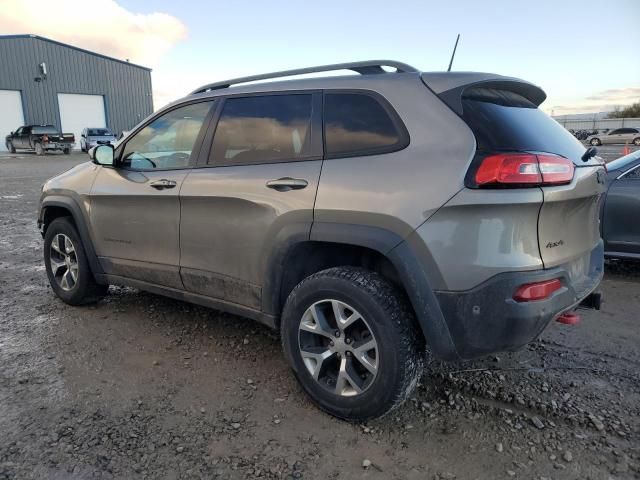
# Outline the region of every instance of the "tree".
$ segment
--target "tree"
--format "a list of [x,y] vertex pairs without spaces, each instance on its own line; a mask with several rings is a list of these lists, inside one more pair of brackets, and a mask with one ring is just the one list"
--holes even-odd
[[637,102],[624,108],[616,107],[615,110],[607,115],[607,118],[631,118],[640,117],[640,102]]

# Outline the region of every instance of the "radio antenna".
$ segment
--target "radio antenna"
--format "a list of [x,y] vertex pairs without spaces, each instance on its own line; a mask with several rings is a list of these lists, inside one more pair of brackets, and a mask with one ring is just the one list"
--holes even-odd
[[446,71],[450,72],[452,67],[453,62],[456,52],[458,43],[460,36],[460,34],[458,34],[456,40],[452,54],[448,68],[448,70]]

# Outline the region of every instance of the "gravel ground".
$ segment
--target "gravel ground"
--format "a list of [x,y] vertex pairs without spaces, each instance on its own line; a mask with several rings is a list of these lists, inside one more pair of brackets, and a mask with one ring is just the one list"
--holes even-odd
[[86,159],[82,155],[37,157],[27,154],[0,158],[0,479],[264,478],[476,479],[623,479],[640,477],[640,366],[638,315],[640,308],[640,267],[620,263],[609,267],[602,286],[606,301],[601,312],[585,312],[580,326],[551,325],[537,342],[521,351],[461,364],[431,362],[411,400],[391,415],[364,425],[344,423],[319,412],[306,398],[285,365],[276,333],[248,320],[126,288],[111,288],[109,296],[95,306],[71,307],[56,299],[48,285],[42,262],[42,241],[34,223],[40,187],[45,179]]

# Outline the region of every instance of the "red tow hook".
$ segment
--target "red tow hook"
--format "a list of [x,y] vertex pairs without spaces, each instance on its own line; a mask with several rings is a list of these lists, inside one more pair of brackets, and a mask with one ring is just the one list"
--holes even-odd
[[558,317],[556,320],[557,322],[568,325],[575,325],[581,322],[581,316],[574,312],[566,312]]

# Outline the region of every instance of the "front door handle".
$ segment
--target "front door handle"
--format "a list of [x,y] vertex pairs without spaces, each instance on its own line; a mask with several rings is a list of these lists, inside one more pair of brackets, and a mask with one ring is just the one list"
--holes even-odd
[[285,177],[274,180],[267,181],[266,186],[275,190],[282,192],[293,190],[302,189],[308,186],[308,182],[303,179],[299,179],[288,177]]
[[161,179],[150,183],[150,186],[154,188],[159,190],[166,189],[174,188],[177,184],[177,182],[172,180],[165,179]]

